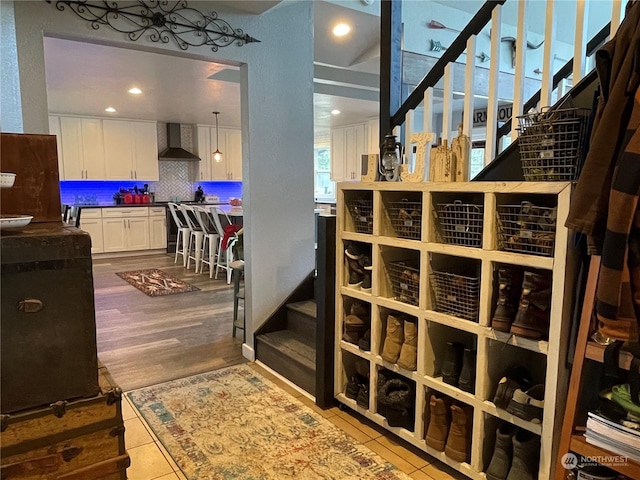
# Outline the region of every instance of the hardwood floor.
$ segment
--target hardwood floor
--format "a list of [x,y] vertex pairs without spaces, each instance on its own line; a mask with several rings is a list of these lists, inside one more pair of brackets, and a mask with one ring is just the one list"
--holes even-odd
[[[105,259],[94,259],[93,266],[96,313],[98,355],[120,387],[126,391],[229,366],[245,361],[241,353],[242,331],[238,330],[236,339],[232,338],[233,294],[233,285],[226,285],[224,271],[220,274],[218,280],[210,279],[208,274],[195,274],[192,269],[188,271],[180,263],[174,264],[172,255],[159,255]],[[149,297],[120,278],[114,273],[147,268],[157,268],[198,287],[201,291],[154,297]]]

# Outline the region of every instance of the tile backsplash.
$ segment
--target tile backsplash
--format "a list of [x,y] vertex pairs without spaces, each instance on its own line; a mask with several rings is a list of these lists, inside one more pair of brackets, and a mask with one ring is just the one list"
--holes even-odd
[[[61,199],[63,204],[113,204],[113,196],[121,187],[126,189],[133,188],[135,184],[141,189],[144,183],[148,183],[150,191],[155,192],[155,201],[162,202],[177,199],[181,201],[190,201],[194,199],[194,193],[198,186],[202,186],[205,194],[218,195],[223,203],[228,202],[229,198],[242,198],[242,182],[191,182],[196,176],[197,163],[188,161],[159,161],[159,182],[146,182],[142,180],[137,182],[129,180],[123,181],[60,181]],[[182,147],[189,151],[194,153],[193,140],[193,125],[181,125],[181,137]],[[158,147],[159,153],[167,148],[167,138],[166,123],[157,123]]]

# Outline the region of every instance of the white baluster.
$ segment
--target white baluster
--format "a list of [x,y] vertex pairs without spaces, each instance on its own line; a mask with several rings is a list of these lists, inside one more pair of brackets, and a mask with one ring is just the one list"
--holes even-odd
[[465,84],[463,114],[462,122],[463,124],[463,133],[472,139],[475,86],[474,83],[476,64],[476,36],[474,35],[467,40],[466,52],[467,50],[465,73]]
[[451,133],[452,118],[453,112],[453,76],[452,63],[450,63],[445,66],[443,79],[444,85],[444,90],[442,122],[442,136],[443,140],[451,140],[453,137]]
[[498,85],[499,76],[501,36],[501,6],[497,5],[492,12],[491,29],[491,46],[489,78],[489,84],[487,112],[485,155],[484,161],[485,165],[491,162],[495,156],[495,150],[497,130]]
[[556,24],[555,13],[555,0],[547,0],[545,18],[545,34],[543,54],[542,77],[540,108],[546,107],[551,105],[552,94],[553,90],[553,46],[555,35]]
[[584,76],[586,72],[586,44],[585,35],[587,31],[588,13],[589,8],[587,0],[576,0],[576,14],[574,46],[573,71],[572,75],[573,81],[573,85],[576,85]]
[[523,114],[524,104],[524,91],[526,48],[527,31],[526,12],[528,0],[521,0],[518,4],[517,31],[516,35],[515,54],[514,89],[514,97],[512,107],[511,138],[514,142],[518,135],[517,129],[518,125],[518,120],[516,117]]

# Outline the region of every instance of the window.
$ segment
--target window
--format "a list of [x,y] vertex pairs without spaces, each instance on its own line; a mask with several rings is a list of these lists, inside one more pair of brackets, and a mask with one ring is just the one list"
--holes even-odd
[[316,147],[314,151],[314,194],[316,201],[335,201],[335,183],[331,179],[331,159],[329,147]]

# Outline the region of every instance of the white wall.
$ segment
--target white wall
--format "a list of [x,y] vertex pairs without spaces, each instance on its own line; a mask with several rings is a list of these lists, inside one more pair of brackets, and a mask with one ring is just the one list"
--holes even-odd
[[16,45],[14,10],[12,2],[0,2],[0,58],[2,63],[0,70],[0,131],[9,132],[23,132],[22,122],[18,65]]
[[69,11],[57,11],[54,5],[39,1],[14,2],[24,133],[48,133],[48,112],[44,66],[43,35],[210,60],[241,64],[242,84],[241,88],[243,136],[244,218],[245,226],[247,343],[253,346],[253,333],[314,267],[313,162],[313,15],[311,2],[287,2],[260,16],[240,15],[219,10],[217,3],[189,1],[189,6],[204,11],[216,11],[235,28],[240,28],[262,42],[239,47],[232,45],[213,52],[207,47],[191,48],[185,53],[174,44],[153,43],[144,37],[135,42],[129,41],[125,35],[104,27],[94,30],[89,23]]

